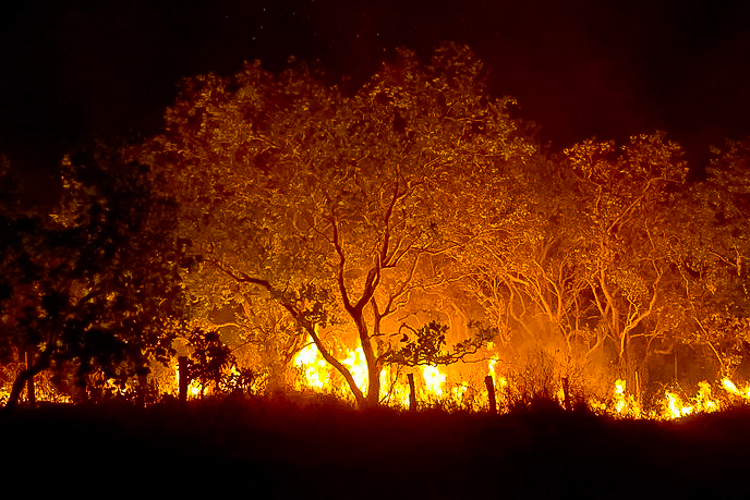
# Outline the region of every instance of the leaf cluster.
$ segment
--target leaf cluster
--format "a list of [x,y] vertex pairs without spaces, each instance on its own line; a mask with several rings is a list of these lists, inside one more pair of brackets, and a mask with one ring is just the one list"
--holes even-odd
[[173,353],[171,343],[185,312],[181,275],[196,263],[190,253],[190,241],[175,237],[175,204],[151,191],[143,165],[120,163],[113,151],[104,154],[79,153],[65,158],[62,166],[64,181],[62,200],[52,214],[3,214],[2,223],[6,230],[0,243],[0,264],[2,268],[2,285],[0,354],[5,362],[27,351],[35,361],[34,370],[52,369],[60,380],[71,378],[82,387],[93,379],[105,384],[112,379],[123,385],[131,377],[147,373],[150,359],[166,362]]
[[444,350],[448,326],[434,320],[416,329],[403,323],[396,335],[401,337],[395,348],[390,348],[383,356],[384,363],[406,366],[433,365],[449,365],[462,360],[467,356],[475,353],[489,341],[494,338],[493,331],[481,327],[474,337],[463,340],[454,344],[450,350]]

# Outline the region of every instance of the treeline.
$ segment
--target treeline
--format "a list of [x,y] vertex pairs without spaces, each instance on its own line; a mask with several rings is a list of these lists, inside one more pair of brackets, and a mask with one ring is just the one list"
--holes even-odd
[[[680,146],[660,132],[635,136],[626,144],[589,140],[560,151],[547,151],[530,132],[536,128],[510,116],[513,98],[494,98],[485,90],[483,65],[466,46],[443,44],[426,64],[405,49],[353,95],[327,83],[320,71],[297,62],[281,73],[267,73],[257,61],[233,76],[202,75],[183,81],[180,97],[166,112],[164,133],[105,157],[66,158],[65,198],[54,216],[30,217],[5,201],[3,254],[3,334],[0,354],[6,364],[29,352],[35,364],[16,379],[17,384],[43,368],[71,374],[90,394],[93,380],[126,380],[143,373],[148,357],[169,358],[175,336],[220,331],[225,343],[247,346],[245,358],[229,361],[247,367],[268,387],[283,385],[293,357],[309,340],[346,382],[359,406],[377,405],[382,391],[380,374],[388,367],[457,362],[477,353],[511,359],[537,347],[560,353],[559,369],[596,372],[609,382],[615,376],[642,383],[742,374],[750,325],[748,286],[749,142],[729,142],[717,149],[703,176],[692,176]],[[367,385],[361,388],[343,358],[354,348],[361,348],[368,370]]]

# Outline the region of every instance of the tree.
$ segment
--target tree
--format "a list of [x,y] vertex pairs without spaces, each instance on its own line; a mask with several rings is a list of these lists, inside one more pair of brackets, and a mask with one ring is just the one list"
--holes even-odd
[[0,355],[6,363],[15,353],[28,352],[33,361],[16,377],[7,404],[8,408],[16,405],[25,382],[42,371],[51,370],[61,381],[69,376],[85,391],[104,391],[108,386],[123,389],[132,378],[147,375],[150,359],[166,362],[173,352],[171,342],[184,313],[181,272],[194,264],[188,254],[189,241],[175,238],[175,204],[151,192],[143,165],[119,163],[104,155],[81,153],[63,160],[63,195],[58,207],[51,216],[14,214],[4,216],[4,237],[0,244],[2,276]]
[[[154,183],[180,199],[184,233],[199,243],[210,266],[194,288],[208,301],[221,294],[234,308],[257,311],[258,297],[284,311],[297,329],[297,339],[311,338],[325,360],[343,376],[360,407],[378,404],[381,368],[400,350],[396,311],[407,311],[415,295],[449,285],[460,278],[453,270],[456,251],[509,215],[497,201],[507,192],[502,180],[508,164],[523,163],[535,149],[520,133],[506,110],[512,99],[491,99],[484,88],[482,64],[467,47],[447,43],[436,50],[429,64],[421,64],[414,53],[402,50],[394,63],[386,64],[353,96],[325,84],[319,74],[300,64],[275,76],[255,62],[231,79],[205,75],[186,80],[181,97],[166,114],[166,131],[132,154],[153,167]],[[364,354],[368,370],[367,389],[358,387],[349,369],[339,359],[335,344],[352,334]],[[412,330],[440,334],[440,328],[420,329],[423,325],[411,325]]]
[[187,339],[189,347],[193,350],[187,364],[188,380],[198,380],[200,384],[201,398],[203,398],[209,383],[213,383],[214,394],[241,393],[249,392],[256,376],[252,370],[239,367],[237,361],[230,348],[222,342],[218,331],[204,331],[198,328],[190,332]]
[[750,297],[747,267],[750,260],[750,245],[748,212],[750,208],[750,179],[748,175],[750,152],[747,141],[728,141],[723,149],[714,149],[715,157],[707,169],[706,178],[694,184],[678,209],[676,217],[684,232],[682,244],[676,252],[681,258],[675,262],[682,282],[686,321],[681,330],[681,343],[707,347],[711,356],[715,356],[722,376],[731,376],[747,354],[750,341],[748,326],[750,322]]
[[[540,348],[549,355],[563,354],[558,360],[563,364],[574,355],[579,344],[590,341],[591,333],[586,322],[591,313],[590,304],[582,297],[588,286],[584,269],[580,264],[580,213],[576,198],[571,188],[570,177],[563,167],[564,162],[552,155],[538,155],[526,168],[505,181],[509,185],[515,184],[514,195],[510,198],[515,206],[514,218],[506,220],[499,230],[474,241],[465,259],[472,279],[466,290],[477,299],[497,325],[508,361],[517,361],[525,355],[538,356]],[[585,351],[595,350],[598,344],[595,340]]]
[[578,195],[580,216],[579,222],[581,250],[579,263],[585,270],[590,299],[598,311],[600,331],[613,343],[620,366],[631,375],[638,365],[629,358],[633,339],[645,339],[647,346],[656,337],[669,330],[669,325],[661,327],[655,323],[646,328],[646,321],[665,318],[657,312],[670,310],[674,304],[666,300],[671,279],[672,249],[681,236],[681,229],[670,223],[668,208],[685,187],[687,168],[680,146],[667,140],[664,133],[632,137],[629,144],[617,150],[611,142],[586,141],[566,150],[568,166],[574,176],[574,192]]
[[[617,148],[613,142],[585,141],[566,150],[562,154],[536,158],[522,174],[516,203],[522,206],[514,225],[507,224],[506,232],[491,233],[474,242],[469,263],[473,268],[471,291],[498,323],[508,345],[545,350],[550,354],[563,354],[558,361],[566,371],[572,362],[585,369],[589,362],[612,350],[619,369],[631,373],[637,369],[641,355],[648,351],[655,340],[669,334],[675,325],[673,312],[681,300],[680,279],[672,270],[676,247],[682,239],[682,228],[672,221],[672,208],[685,189],[686,166],[679,146],[658,133],[633,137],[629,144]],[[597,362],[594,369],[600,374],[604,366]],[[631,358],[637,349],[639,357]]]

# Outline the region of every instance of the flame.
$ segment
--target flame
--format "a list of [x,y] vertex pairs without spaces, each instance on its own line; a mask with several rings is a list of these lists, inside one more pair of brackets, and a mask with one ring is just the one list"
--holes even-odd
[[496,366],[499,360],[499,356],[496,352],[488,361],[488,368],[487,375],[494,377],[495,376],[495,372]]
[[422,366],[422,373],[426,386],[426,390],[439,398],[443,396],[442,384],[446,381],[446,375],[442,374],[437,367],[429,365]]
[[203,385],[197,380],[191,380],[188,386],[188,390],[187,394],[189,399],[193,399],[198,398],[201,394],[203,389]]
[[[417,401],[448,403],[445,407],[478,410],[486,407],[489,395],[483,379],[479,374],[484,371],[493,379],[498,406],[502,408],[509,394],[519,390],[499,371],[500,355],[496,352],[479,365],[474,372],[468,373],[429,365],[413,368],[386,366],[381,372],[381,401],[388,405],[404,408],[409,407],[410,389],[405,373],[422,376],[417,382]],[[712,384],[707,381],[699,382],[693,396],[681,389],[665,389],[660,395],[649,399],[648,410],[641,406],[641,394],[629,393],[625,379],[614,380],[609,393],[602,399],[591,397],[587,399],[588,406],[594,412],[621,418],[640,418],[664,420],[680,419],[686,416],[723,410],[737,404],[747,404],[750,400],[750,381],[738,385],[728,377],[724,377]],[[308,344],[293,357],[292,364],[299,373],[294,383],[295,389],[333,394],[338,397],[351,398],[351,391],[342,377],[335,376],[335,372],[323,358],[312,340],[309,336]],[[346,355],[342,362],[350,371],[357,386],[364,390],[368,382],[368,371],[363,349],[343,349]],[[179,373],[176,362],[165,375],[166,384],[160,388],[160,393],[176,395],[179,384]],[[188,388],[188,397],[192,399],[200,396],[204,389],[198,380],[192,380]],[[549,394],[553,394],[562,407],[564,402],[562,384],[559,380]],[[39,386],[37,401],[53,401],[53,393],[48,394]],[[0,403],[7,399],[9,390],[0,383]]]
[[497,382],[496,385],[496,390],[501,390],[499,389],[505,390],[508,386],[509,385],[508,380],[504,377],[499,377]]
[[393,381],[392,377],[398,377],[398,372],[392,375],[390,366],[386,366],[381,373],[381,399],[387,398],[386,403],[389,403],[399,407],[406,408],[409,406],[409,394],[410,390],[407,383],[397,380]]
[[294,359],[294,365],[301,370],[302,380],[297,382],[298,389],[305,387],[320,391],[324,390],[328,384],[329,379],[327,363],[322,357],[311,338],[309,338],[309,344],[298,353]]
[[351,351],[350,351],[348,356],[342,363],[348,368],[352,375],[357,386],[361,389],[366,388],[368,381],[368,371],[363,349],[360,347]]
[[[187,388],[187,399],[198,399],[204,391],[204,387],[198,379],[191,379]],[[178,392],[179,383],[180,381],[179,364],[175,363],[173,365],[174,372],[173,383],[174,383],[173,387],[164,392],[176,396]]]
[[699,383],[699,392],[695,399],[697,408],[699,412],[713,412],[719,410],[719,403],[712,399],[711,388],[710,384],[705,381]]
[[461,407],[466,406],[467,402],[467,397],[470,387],[470,385],[466,382],[461,382],[454,387],[451,391],[451,399],[456,402],[460,404]]
[[[593,398],[588,399],[589,407],[596,412],[613,415],[620,418],[676,419],[693,414],[718,411],[725,406],[713,396],[711,384],[705,381],[698,384],[698,389],[694,397],[685,399],[675,391],[666,389],[660,400],[651,404],[661,410],[644,411],[635,395],[628,392],[625,380],[616,379],[607,403]],[[424,384],[418,397],[424,400],[436,399],[454,403],[455,407],[468,408],[480,407],[483,402],[470,399],[471,394],[478,395],[485,400],[488,396],[486,389],[474,387],[470,382],[463,380],[456,381],[450,390],[444,389],[449,377],[439,367],[428,365],[419,368]],[[345,383],[335,387],[327,364],[311,341],[294,359],[295,366],[300,369],[300,379],[297,383],[297,389],[311,389],[317,392],[328,392],[341,395],[349,392]],[[396,376],[388,366],[381,373],[381,399],[391,406],[408,407],[410,388],[404,379],[392,380]],[[349,369],[358,387],[365,388],[368,380],[367,368],[362,348],[347,350],[347,356],[342,363]],[[487,373],[495,379],[495,389],[500,400],[510,387],[508,378],[496,375],[499,358],[496,353],[487,362]],[[734,397],[750,400],[750,383],[741,391],[728,377],[720,381],[725,391]],[[557,387],[554,393],[562,406],[562,387]],[[191,393],[199,393],[199,386],[191,389]]]
[[726,392],[735,397],[746,401],[750,401],[750,382],[746,382],[743,389],[739,389],[735,383],[725,376],[722,380],[722,385]]
[[642,414],[640,405],[632,395],[628,394],[626,387],[626,381],[621,379],[617,379],[614,384],[613,397],[614,410],[617,415],[623,417],[640,418]]
[[736,385],[730,380],[726,377],[722,379],[722,384],[725,390],[731,394],[738,396],[740,396],[740,392]]
[[683,402],[679,395],[666,389],[665,394],[666,399],[665,404],[665,417],[673,419],[679,418],[693,413],[693,407],[684,403]]

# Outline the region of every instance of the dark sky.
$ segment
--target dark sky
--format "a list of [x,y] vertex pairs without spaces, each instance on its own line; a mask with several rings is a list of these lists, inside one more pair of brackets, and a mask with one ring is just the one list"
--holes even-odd
[[320,60],[323,68],[333,76],[350,75],[355,81],[369,76],[397,45],[407,46],[426,56],[438,41],[449,40],[468,43],[488,65],[492,93],[519,98],[522,117],[534,120],[542,127],[542,139],[558,149],[588,137],[621,140],[634,133],[664,130],[687,147],[696,161],[704,161],[709,143],[721,143],[724,137],[742,139],[750,133],[750,4],[747,0],[606,2],[601,0],[545,1],[465,0],[382,0],[378,2],[347,0],[228,0],[28,1],[4,7],[0,21],[0,150],[31,178],[49,175],[63,152],[94,136],[150,135],[158,132],[165,107],[174,99],[180,78],[210,71],[231,75],[247,60],[259,58],[271,69],[281,68],[289,56]]

